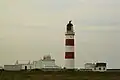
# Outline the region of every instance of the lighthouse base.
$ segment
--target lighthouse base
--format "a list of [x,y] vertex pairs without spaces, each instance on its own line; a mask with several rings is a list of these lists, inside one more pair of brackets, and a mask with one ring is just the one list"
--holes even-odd
[[65,59],[65,68],[68,69],[74,69],[74,59]]

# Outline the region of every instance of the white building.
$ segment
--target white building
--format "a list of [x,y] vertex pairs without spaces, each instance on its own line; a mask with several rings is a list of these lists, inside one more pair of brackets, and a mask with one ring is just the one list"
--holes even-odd
[[32,69],[40,69],[41,65],[40,60],[36,61],[33,61],[32,65]]
[[55,60],[53,58],[52,60],[50,55],[47,55],[43,57],[44,58],[37,61],[33,61],[33,63],[30,63],[30,61],[22,60],[21,60],[18,61],[18,59],[14,65],[4,65],[4,70],[23,70],[36,69],[60,69],[60,67],[59,67],[55,64]]
[[95,67],[95,63],[86,63],[85,65],[85,69],[92,69],[92,71]]
[[50,58],[52,57],[49,55],[47,55],[43,57],[44,58],[37,61],[33,61],[32,66],[33,69],[37,69],[48,68],[61,68],[59,67],[55,64],[55,60]]
[[85,70],[89,70],[92,69],[90,70],[95,71],[102,72],[107,71],[106,63],[86,63],[85,66]]
[[94,70],[95,71],[97,71],[102,72],[107,71],[106,63],[96,63]]
[[31,66],[30,61],[22,61],[24,60],[18,61],[18,59],[14,65],[4,65],[4,70],[10,70],[15,71],[24,70],[27,69],[25,70],[30,69],[31,69],[32,65]]
[[2,65],[1,67],[0,65],[0,69],[3,69]]
[[4,70],[14,71],[18,71],[21,70],[22,66],[20,65],[4,65]]
[[30,69],[32,69],[32,64],[30,64],[30,61],[26,60],[22,60],[18,61],[18,59],[15,64],[16,65],[17,65],[21,66],[21,70]]

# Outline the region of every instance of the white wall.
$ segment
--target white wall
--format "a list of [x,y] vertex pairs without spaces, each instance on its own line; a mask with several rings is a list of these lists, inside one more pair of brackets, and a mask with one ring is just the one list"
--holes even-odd
[[21,70],[22,66],[20,65],[4,65],[4,70],[9,70],[16,71]]
[[49,61],[46,60],[42,61],[42,68],[48,68],[46,67],[50,68],[54,68],[55,64],[55,61]]
[[75,59],[65,59],[65,65],[66,69],[74,69],[74,63],[75,65],[74,60]]
[[2,65],[1,67],[0,65],[0,69],[3,69]]
[[32,65],[30,64],[19,64],[23,67],[20,68],[24,70],[25,68],[26,65],[27,67],[27,69],[32,69]]
[[41,60],[37,61],[33,61],[32,68],[33,69],[40,69],[42,65],[42,64]]
[[58,68],[58,65],[57,67],[54,60],[40,60],[38,61],[33,61],[32,65],[32,69],[36,69],[47,68]]
[[92,64],[89,63],[88,65],[86,62],[85,67],[85,69],[94,69],[95,68],[95,64],[90,63]]
[[[97,67],[93,70],[96,71],[103,72],[107,70],[106,67],[102,66],[103,67]],[[105,68],[105,69],[104,70],[104,68]],[[100,69],[101,69],[101,70],[100,71]]]

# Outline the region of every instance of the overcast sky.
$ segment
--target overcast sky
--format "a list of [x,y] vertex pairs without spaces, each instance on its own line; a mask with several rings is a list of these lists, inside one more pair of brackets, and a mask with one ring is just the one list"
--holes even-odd
[[84,63],[91,62],[107,62],[108,64],[108,68],[120,68],[120,63],[117,62],[120,61],[120,28],[120,0],[0,0],[0,63],[1,65],[6,64],[12,64],[17,60],[39,60],[42,56],[47,54],[51,54],[52,57],[56,59],[56,63],[61,66],[65,65],[64,64],[64,36],[66,24],[67,24],[69,20],[73,20],[74,28],[76,32],[75,41],[76,39],[76,56],[75,60],[76,64],[76,67],[84,67]]

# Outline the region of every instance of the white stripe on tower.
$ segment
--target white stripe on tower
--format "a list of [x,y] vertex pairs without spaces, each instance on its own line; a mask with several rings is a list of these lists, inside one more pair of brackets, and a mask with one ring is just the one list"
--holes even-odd
[[70,21],[67,26],[67,31],[65,35],[66,36],[65,39],[65,65],[66,69],[74,69],[74,32],[72,26],[74,26],[70,23],[72,22]]
[[72,46],[66,46],[65,48],[65,52],[74,52],[74,47]]

